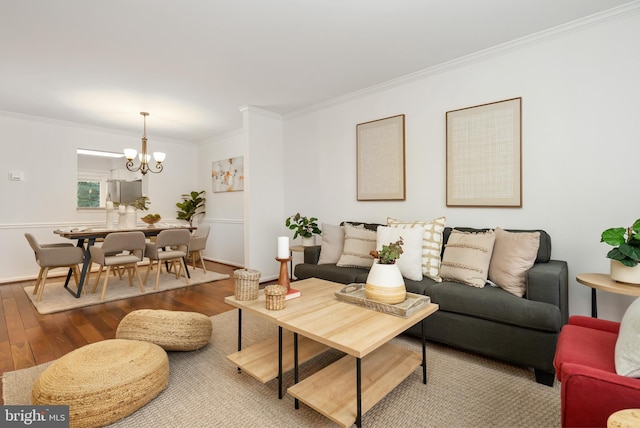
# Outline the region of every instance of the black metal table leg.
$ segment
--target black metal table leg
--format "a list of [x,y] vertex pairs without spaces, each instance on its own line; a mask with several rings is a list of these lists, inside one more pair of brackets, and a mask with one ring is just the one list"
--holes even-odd
[[356,358],[356,387],[357,409],[357,414],[355,423],[357,427],[362,427],[362,398],[361,383],[362,379],[361,366],[361,358]]
[[427,375],[426,352],[426,323],[424,318],[421,322],[422,332],[422,358],[423,380],[423,384],[427,384]]
[[279,337],[278,335],[278,379],[279,399],[283,399],[283,381],[282,377],[283,375],[282,362],[283,332],[283,328],[279,325],[278,330]]
[[597,318],[597,302],[596,289],[592,287],[591,292],[591,314],[593,318]]
[[[238,329],[237,348],[238,352],[242,350],[242,309],[238,308]],[[241,368],[239,367],[237,368],[238,372],[241,372]]]
[[[75,297],[77,298],[81,297],[82,291],[88,270],[91,264],[90,248],[95,242],[96,238],[89,238],[86,247],[82,270],[77,289],[76,293],[68,287],[68,280],[65,284],[64,288],[69,292]],[[82,248],[84,245],[84,238],[79,238],[77,246]]]
[[[299,363],[298,358],[299,360],[298,349],[298,333],[294,333],[294,384],[297,384],[299,380]],[[295,408],[295,409],[299,409],[299,401],[297,398],[294,400]]]

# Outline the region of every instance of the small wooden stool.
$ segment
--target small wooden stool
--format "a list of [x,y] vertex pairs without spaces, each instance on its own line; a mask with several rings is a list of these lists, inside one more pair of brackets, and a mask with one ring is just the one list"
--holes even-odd
[[206,345],[212,335],[212,324],[210,318],[202,314],[195,312],[146,309],[140,309],[127,314],[120,322],[116,331],[116,338],[147,341],[155,344],[167,351],[190,351],[198,349]]
[[169,378],[169,363],[167,354],[162,348],[149,342],[115,339],[111,339],[87,345],[70,352],[54,362],[40,374],[32,388],[31,403],[35,405],[69,405],[70,417],[70,427],[102,427],[129,415],[149,402],[168,386]]

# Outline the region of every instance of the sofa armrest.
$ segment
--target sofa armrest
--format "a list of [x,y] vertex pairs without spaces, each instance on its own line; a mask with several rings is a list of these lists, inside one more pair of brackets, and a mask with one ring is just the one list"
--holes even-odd
[[561,312],[563,326],[568,322],[568,269],[566,261],[551,260],[546,263],[535,263],[533,267],[526,272],[526,298],[530,300],[543,302],[552,304],[559,308]]
[[309,246],[304,248],[304,263],[307,264],[318,264],[319,258],[320,256],[321,246],[317,245],[318,246]]

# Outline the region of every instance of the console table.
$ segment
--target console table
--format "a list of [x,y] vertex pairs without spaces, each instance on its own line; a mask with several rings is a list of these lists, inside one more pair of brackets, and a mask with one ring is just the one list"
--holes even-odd
[[598,273],[583,273],[577,275],[576,279],[578,283],[585,285],[591,288],[591,316],[595,318],[597,317],[597,304],[596,289],[623,295],[636,296],[640,296],[640,285],[628,284],[612,280],[608,274]]

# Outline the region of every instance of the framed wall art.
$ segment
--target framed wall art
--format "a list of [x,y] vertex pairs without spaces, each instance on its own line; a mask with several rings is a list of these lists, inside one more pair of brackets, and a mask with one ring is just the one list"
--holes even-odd
[[405,200],[406,189],[405,174],[405,137],[404,128],[405,114],[356,125],[357,143],[357,201],[382,200]]
[[521,140],[521,113],[522,97],[446,112],[446,205],[450,207],[522,207]]
[[244,172],[243,157],[241,156],[212,162],[212,176],[213,192],[224,192],[243,191],[244,187]]

